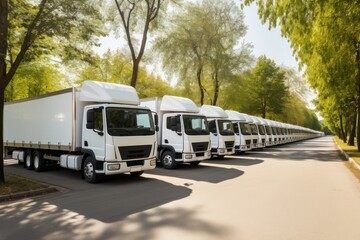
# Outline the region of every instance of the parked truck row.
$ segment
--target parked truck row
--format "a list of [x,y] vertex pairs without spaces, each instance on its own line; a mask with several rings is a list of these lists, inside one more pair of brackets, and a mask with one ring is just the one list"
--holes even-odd
[[197,165],[202,161],[214,157],[221,158],[226,155],[322,136],[324,133],[297,126],[268,120],[230,110],[224,110],[220,107],[205,105],[198,107],[191,99],[174,96],[167,96],[143,99],[139,98],[134,88],[124,85],[92,81],[85,81],[81,88],[72,88],[32,98],[6,103],[4,110],[4,144],[6,157],[16,159],[29,170],[42,171],[49,165],[58,164],[62,167],[79,171],[84,179],[91,183],[97,182],[102,175],[128,173],[139,177],[144,171],[155,168],[157,162],[167,169],[175,169],[180,162]]

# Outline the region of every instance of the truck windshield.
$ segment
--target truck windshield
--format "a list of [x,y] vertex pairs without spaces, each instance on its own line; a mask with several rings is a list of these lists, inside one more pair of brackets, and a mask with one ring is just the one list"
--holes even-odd
[[202,116],[188,115],[184,115],[183,117],[185,132],[188,135],[209,135],[209,131],[208,124],[206,117]]
[[141,109],[121,108],[109,107],[106,108],[106,112],[107,126],[109,135],[114,136],[136,136],[151,135],[155,134],[154,126],[151,111],[147,110]]
[[266,132],[269,136],[270,135],[272,134],[270,126],[265,126],[266,130]]
[[240,126],[242,135],[251,135],[251,128],[249,124],[247,123],[240,123]]
[[227,120],[218,120],[219,133],[224,136],[229,135],[234,135],[233,125],[231,121]]
[[251,128],[251,132],[253,135],[257,135],[258,134],[258,130],[256,125],[254,124],[250,124]]
[[259,132],[261,135],[265,135],[265,129],[263,125],[258,125]]

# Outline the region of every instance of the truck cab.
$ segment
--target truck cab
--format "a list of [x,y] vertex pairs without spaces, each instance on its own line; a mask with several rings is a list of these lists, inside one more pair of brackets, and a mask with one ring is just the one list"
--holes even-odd
[[222,158],[226,155],[230,155],[235,153],[235,135],[232,122],[228,119],[228,115],[226,113],[222,108],[215,106],[206,105],[202,105],[200,109],[200,113],[204,114],[208,118],[209,124],[209,128],[211,140],[211,153],[214,157],[215,154],[218,158]]
[[[156,148],[155,135],[155,127],[153,121],[151,110],[144,108],[140,108],[136,106],[112,104],[100,104],[98,105],[89,105],[84,107],[84,113],[82,137],[82,151],[90,155],[98,162],[97,166],[102,165],[101,167],[91,166],[91,163],[85,163],[85,167],[94,167],[94,171],[99,174],[111,175],[121,173],[119,172],[141,173],[145,170],[153,169],[155,165]],[[153,161],[148,161],[150,157]]]
[[141,100],[141,105],[149,107],[152,111],[157,113],[159,117],[159,131],[157,135],[158,143],[158,160],[164,168],[171,169],[176,168],[179,163],[188,163],[192,165],[197,165],[202,161],[211,158],[210,149],[210,136],[207,119],[204,115],[200,114],[198,108],[194,102],[187,98],[167,95],[161,98],[149,98]]
[[237,153],[246,151],[251,150],[251,130],[250,126],[246,121],[246,119],[244,115],[236,111],[228,110],[225,111],[233,123],[233,126],[235,134],[235,150]]

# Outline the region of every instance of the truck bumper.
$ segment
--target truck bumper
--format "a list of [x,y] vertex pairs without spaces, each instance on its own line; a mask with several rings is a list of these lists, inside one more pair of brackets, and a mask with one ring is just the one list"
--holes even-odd
[[181,162],[187,163],[188,162],[201,161],[206,160],[211,158],[211,154],[210,151],[205,151],[207,152],[190,153],[183,153],[182,155],[182,159],[176,159],[176,161]]
[[134,172],[144,171],[154,169],[156,166],[156,159],[154,156],[154,158],[143,160],[143,164],[132,164],[129,162],[136,162],[138,161],[120,162],[104,162],[103,169],[104,170],[96,170],[96,173],[99,173],[107,175],[112,175],[125,173]]
[[235,154],[235,147],[231,148],[218,148],[215,154],[219,156],[226,155],[230,155]]

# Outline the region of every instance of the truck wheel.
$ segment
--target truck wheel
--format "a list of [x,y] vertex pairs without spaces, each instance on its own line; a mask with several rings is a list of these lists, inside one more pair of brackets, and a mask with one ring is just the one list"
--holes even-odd
[[131,176],[137,177],[141,176],[144,172],[145,171],[138,171],[136,172],[130,172]]
[[190,162],[191,167],[192,166],[196,166],[200,164],[200,161],[193,161],[195,162]]
[[44,155],[42,151],[36,150],[33,155],[33,160],[34,170],[38,172],[40,172],[44,170],[46,165],[45,164]]
[[33,158],[32,151],[30,150],[26,150],[25,153],[25,159],[24,164],[26,168],[26,169],[31,170],[33,170],[34,166],[33,162]]
[[173,152],[169,151],[165,151],[162,156],[161,161],[162,166],[166,169],[173,169],[177,167],[177,162],[175,161],[175,157]]
[[92,156],[91,158],[90,156],[85,159],[83,167],[83,174],[86,181],[90,183],[95,183],[99,181],[99,176],[95,171],[95,161]]

